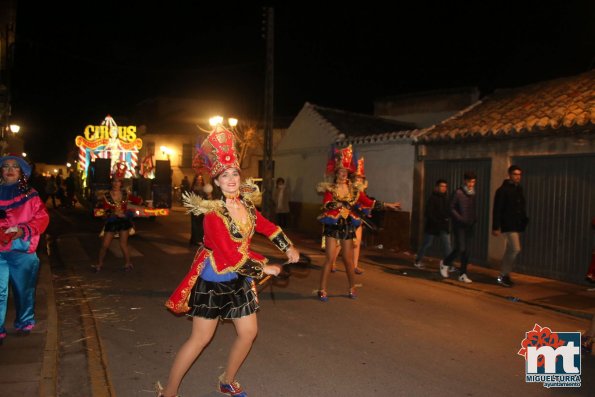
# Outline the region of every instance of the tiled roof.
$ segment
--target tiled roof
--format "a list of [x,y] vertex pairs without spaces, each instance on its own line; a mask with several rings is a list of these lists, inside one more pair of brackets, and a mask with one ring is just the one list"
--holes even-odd
[[306,105],[323,119],[332,126],[336,133],[344,135],[343,141],[351,143],[358,143],[382,141],[410,138],[410,131],[415,128],[415,124],[368,115],[353,113],[336,109],[327,108],[307,103]]
[[418,137],[419,142],[433,142],[459,140],[474,140],[488,138],[526,136],[538,134],[568,134],[580,132],[593,133],[595,122],[595,69],[579,75],[542,82],[518,88],[497,92],[438,125],[424,129]]

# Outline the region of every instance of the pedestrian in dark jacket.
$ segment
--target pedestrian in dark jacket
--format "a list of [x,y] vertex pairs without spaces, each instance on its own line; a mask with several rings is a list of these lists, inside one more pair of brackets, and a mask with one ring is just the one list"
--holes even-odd
[[421,247],[416,256],[414,266],[421,269],[425,267],[422,261],[426,251],[432,244],[435,238],[439,236],[444,252],[443,258],[450,254],[451,249],[449,229],[450,223],[450,205],[448,195],[448,185],[445,180],[441,179],[436,181],[434,189],[427,201],[425,209],[425,224],[423,241]]
[[475,186],[477,179],[475,172],[469,171],[464,173],[464,184],[455,191],[450,207],[452,219],[455,247],[453,251],[446,257],[440,267],[440,272],[443,277],[447,279],[449,269],[456,257],[460,255],[461,266],[458,280],[467,283],[472,283],[472,281],[467,275],[467,267],[469,258],[469,254],[468,250],[474,234],[474,226],[477,220]]
[[75,183],[74,172],[70,171],[69,175],[64,181],[66,189],[66,195],[65,206],[68,207],[73,207],[75,203]]
[[523,190],[520,184],[522,173],[521,168],[515,165],[511,165],[508,170],[508,174],[509,178],[504,180],[503,184],[496,191],[494,201],[492,229],[492,235],[497,236],[503,235],[505,238],[506,249],[502,260],[501,273],[497,280],[500,285],[508,287],[512,287],[513,283],[509,275],[513,268],[514,262],[521,250],[520,239],[520,233],[524,232],[528,222],[528,218],[526,214],[526,205]]

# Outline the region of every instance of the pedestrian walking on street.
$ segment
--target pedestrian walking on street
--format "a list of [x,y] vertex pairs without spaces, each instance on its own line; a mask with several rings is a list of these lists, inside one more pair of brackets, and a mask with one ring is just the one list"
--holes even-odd
[[[275,221],[281,228],[286,229],[289,223],[290,210],[289,203],[289,189],[284,179],[280,177],[276,180],[275,188],[272,198],[275,210]],[[291,276],[291,272],[289,266],[284,266],[284,267],[280,274],[278,275],[279,279],[286,279]]]
[[[421,247],[416,255],[414,265],[420,269],[425,267],[422,261],[425,255],[426,250],[431,246],[435,238],[439,237],[444,254],[443,258],[447,257],[452,251],[450,241],[450,233],[449,235],[451,213],[448,192],[448,185],[445,180],[441,179],[436,181],[434,189],[427,201],[425,209],[425,224],[423,240]],[[440,265],[445,265],[442,261]],[[449,271],[455,269],[451,268]]]
[[288,225],[288,220],[290,211],[289,204],[289,192],[286,184],[284,178],[277,178],[276,183],[275,189],[273,193],[273,202],[275,206],[275,217],[277,224],[281,227],[286,228]]
[[125,261],[123,271],[132,271],[134,267],[130,259],[127,241],[134,229],[134,225],[132,219],[134,215],[132,211],[128,209],[129,203],[140,205],[143,200],[139,197],[131,195],[122,187],[122,180],[114,175],[111,182],[112,186],[110,190],[105,193],[100,204],[105,212],[105,222],[100,237],[102,237],[102,243],[99,254],[98,263],[91,267],[94,272],[98,272],[102,269],[105,256],[116,233],[119,234],[120,245]]
[[317,218],[323,225],[323,235],[326,258],[323,267],[318,295],[320,301],[324,302],[328,301],[327,286],[332,264],[336,258],[338,246],[340,246],[349,284],[348,296],[353,299],[357,298],[357,292],[355,287],[354,256],[353,240],[355,236],[355,230],[362,224],[362,217],[368,216],[372,208],[387,208],[396,210],[400,208],[400,203],[385,203],[371,199],[349,179],[350,173],[354,173],[356,169],[352,148],[350,144],[347,148],[339,149],[332,148],[332,153],[327,166],[327,174],[334,175],[334,183],[322,183],[318,185],[318,192],[324,193],[323,204],[323,213]]
[[501,268],[501,272],[496,281],[501,285],[507,287],[512,287],[513,283],[510,277],[510,273],[513,268],[515,259],[521,251],[520,234],[525,231],[528,223],[528,218],[526,212],[526,203],[522,188],[520,184],[522,176],[522,172],[521,168],[515,165],[511,165],[508,169],[508,174],[509,178],[504,180],[501,186],[496,190],[495,194],[493,211],[492,234],[496,236],[504,235],[505,239],[506,249],[502,261]]
[[27,161],[19,156],[9,155],[0,158],[1,173],[0,188],[0,345],[7,336],[5,321],[8,299],[9,283],[12,288],[12,293],[16,309],[16,317],[14,323],[14,327],[17,333],[23,335],[28,335],[35,326],[35,295],[39,264],[39,259],[35,253],[41,236],[50,221],[47,211],[36,190],[28,186],[27,181],[31,174],[31,168]]
[[36,190],[39,195],[39,197],[42,202],[45,206],[48,196],[45,189],[46,187],[46,178],[40,173],[36,171],[36,165],[33,163],[31,163],[32,173],[31,171],[31,176],[29,180],[29,184],[32,188]]
[[465,283],[473,283],[467,274],[467,269],[469,258],[469,248],[474,235],[474,227],[477,221],[476,198],[475,186],[477,179],[475,172],[471,171],[464,172],[464,180],[463,185],[456,190],[450,205],[454,238],[455,246],[454,250],[447,256],[439,266],[442,277],[448,278],[449,274],[449,270],[452,265],[454,260],[460,255],[460,259],[461,265],[459,269],[459,275],[458,280]]
[[66,199],[64,183],[64,179],[62,176],[62,169],[59,169],[59,172],[55,179],[57,188],[56,195],[60,203],[58,208],[62,207],[66,207]]
[[195,214],[204,214],[205,233],[204,238],[204,247],[199,249],[187,275],[165,304],[173,313],[190,315],[193,319],[191,335],[178,351],[170,371],[167,385],[163,388],[157,381],[157,397],[172,397],[177,395],[181,381],[196,359],[212,339],[220,319],[232,319],[237,335],[232,347],[225,370],[219,378],[218,391],[229,396],[243,397],[247,396],[236,379],[237,372],[250,351],[258,330],[256,312],[259,307],[254,279],[269,275],[278,275],[281,266],[268,265],[265,257],[250,250],[251,239],[255,232],[265,235],[287,256],[289,264],[299,260],[299,253],[280,228],[262,216],[253,203],[252,197],[258,190],[255,185],[241,184],[240,169],[234,145],[233,133],[218,124],[202,145],[202,149],[209,158],[210,174],[215,184],[221,189],[223,196],[216,200],[204,200],[194,195],[186,196],[185,205]]
[[[58,189],[57,186],[56,181],[56,177],[52,174],[47,180],[46,184],[45,189],[46,194],[51,198],[52,204],[52,208],[56,209],[56,194]],[[45,200],[44,203],[45,205]]]
[[65,180],[64,183],[66,191],[66,195],[65,204],[66,207],[73,207],[75,204],[76,199],[75,198],[75,180],[74,171],[70,171],[68,176]]
[[181,182],[181,190],[182,194],[186,193],[190,191],[190,181],[189,181],[187,176],[185,174]]

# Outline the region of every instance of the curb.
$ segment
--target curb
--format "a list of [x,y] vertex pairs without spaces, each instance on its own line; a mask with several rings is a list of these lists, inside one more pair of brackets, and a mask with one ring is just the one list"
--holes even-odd
[[[591,320],[595,313],[588,311],[559,306],[516,297],[514,295],[514,288],[502,289],[503,293],[483,289],[474,285],[462,284],[455,282],[443,282],[443,280],[436,280],[423,277],[407,276],[405,276],[431,282],[439,282],[459,288],[470,290],[506,300],[512,302],[517,302],[572,316],[577,318]],[[360,262],[369,266],[375,266],[379,268],[402,271],[407,273],[409,264],[413,270],[413,260],[405,255],[396,255],[392,253],[383,256],[393,259],[407,262],[407,265],[399,264],[389,265],[376,262],[366,258],[366,251],[362,250],[360,258]],[[318,252],[318,250],[310,244],[305,244],[301,246],[306,251]],[[430,266],[426,266],[425,273],[438,272],[438,268]],[[493,269],[479,267],[482,272],[488,272]],[[303,242],[299,235],[293,240]],[[320,268],[320,264],[312,264]],[[382,251],[377,253],[382,255]]]
[[41,263],[40,270],[39,284],[44,285],[46,289],[47,307],[47,322],[46,341],[43,353],[39,389],[39,397],[52,397],[57,395],[57,379],[58,357],[58,338],[57,313],[55,295],[49,258],[46,254],[39,254]]
[[[590,320],[595,315],[587,311],[575,310],[560,306],[546,304],[515,297],[511,295],[504,295],[491,291],[487,291],[470,286],[466,284],[460,284],[453,282],[446,283],[458,288],[461,288],[481,293],[516,303],[522,303],[548,310],[557,312],[579,318]],[[512,290],[511,288],[507,288],[507,290]]]

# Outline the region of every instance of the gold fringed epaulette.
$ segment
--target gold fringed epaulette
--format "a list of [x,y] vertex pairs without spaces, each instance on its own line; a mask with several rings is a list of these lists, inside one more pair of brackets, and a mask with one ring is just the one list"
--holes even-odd
[[362,183],[358,182],[354,182],[353,184],[355,188],[359,191],[365,191],[368,187],[368,181],[366,180]]
[[318,193],[324,193],[328,191],[332,191],[334,186],[334,184],[329,182],[321,182],[317,184],[316,189]]
[[240,186],[240,194],[246,199],[247,199],[257,206],[261,205],[262,199],[262,194],[258,186],[254,182],[252,178],[247,178]]
[[197,195],[192,192],[184,192],[182,195],[183,206],[187,209],[187,213],[191,213],[195,215],[199,215],[207,213],[207,212],[223,208],[223,202],[220,200],[207,200],[203,199]]

